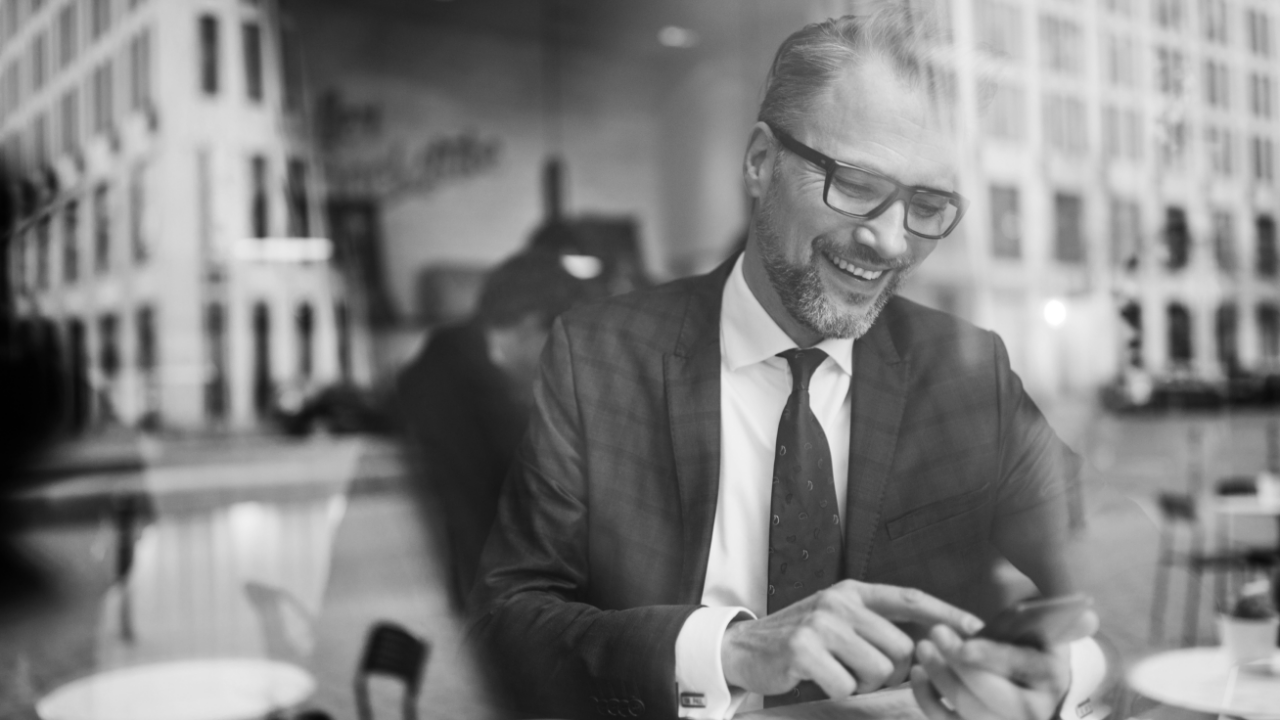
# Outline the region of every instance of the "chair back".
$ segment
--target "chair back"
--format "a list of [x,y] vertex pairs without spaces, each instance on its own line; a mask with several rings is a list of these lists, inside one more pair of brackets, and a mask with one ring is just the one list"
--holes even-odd
[[1256,478],[1252,476],[1230,476],[1219,480],[1215,485],[1215,494],[1222,497],[1231,496],[1243,496],[1256,495],[1258,491]]
[[398,624],[387,621],[381,621],[374,624],[369,630],[355,678],[355,688],[359,715],[362,720],[369,720],[372,716],[368,693],[368,679],[370,675],[384,675],[399,680],[404,684],[403,713],[405,720],[413,720],[416,716],[416,702],[429,652],[429,645]]

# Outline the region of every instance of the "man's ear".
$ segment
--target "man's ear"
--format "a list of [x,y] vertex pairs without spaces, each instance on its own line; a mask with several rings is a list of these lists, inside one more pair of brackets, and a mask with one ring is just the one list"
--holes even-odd
[[745,185],[748,195],[757,200],[763,197],[773,178],[774,164],[777,158],[775,139],[765,123],[757,122],[752,128],[744,160],[744,175]]

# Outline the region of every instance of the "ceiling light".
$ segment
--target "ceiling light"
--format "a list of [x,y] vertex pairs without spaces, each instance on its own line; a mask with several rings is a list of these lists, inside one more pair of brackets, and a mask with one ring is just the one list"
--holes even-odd
[[664,27],[658,32],[658,40],[663,46],[675,48],[693,48],[699,41],[699,37],[697,33],[691,29],[672,25]]

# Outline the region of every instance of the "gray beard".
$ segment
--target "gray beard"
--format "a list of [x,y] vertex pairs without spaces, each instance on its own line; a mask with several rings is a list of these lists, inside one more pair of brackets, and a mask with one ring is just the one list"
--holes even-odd
[[[806,264],[791,263],[785,256],[783,236],[778,227],[775,209],[777,201],[776,182],[765,192],[755,215],[754,228],[766,275],[779,297],[784,308],[796,322],[824,338],[860,338],[867,333],[883,309],[915,267],[915,257],[907,256],[893,263],[895,270],[884,289],[864,313],[842,312],[824,292],[819,269],[819,253],[830,249],[834,255],[848,255],[837,251],[839,244],[824,235],[813,241],[810,261]],[[884,265],[883,259],[875,257],[876,264]],[[854,296],[849,300],[862,299]]]

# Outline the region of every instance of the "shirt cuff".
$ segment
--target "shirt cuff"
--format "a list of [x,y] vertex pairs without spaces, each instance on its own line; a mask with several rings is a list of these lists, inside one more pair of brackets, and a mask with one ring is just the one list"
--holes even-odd
[[1071,674],[1068,690],[1054,717],[1063,720],[1091,720],[1105,714],[1108,709],[1095,703],[1093,695],[1101,685],[1108,671],[1106,657],[1096,640],[1088,638],[1070,644]]
[[721,660],[721,644],[727,627],[736,619],[755,619],[754,614],[742,607],[701,607],[689,616],[682,627],[676,641],[676,681],[678,697],[679,717],[700,720],[724,720],[732,717],[747,694],[743,689],[730,689],[725,678]]

